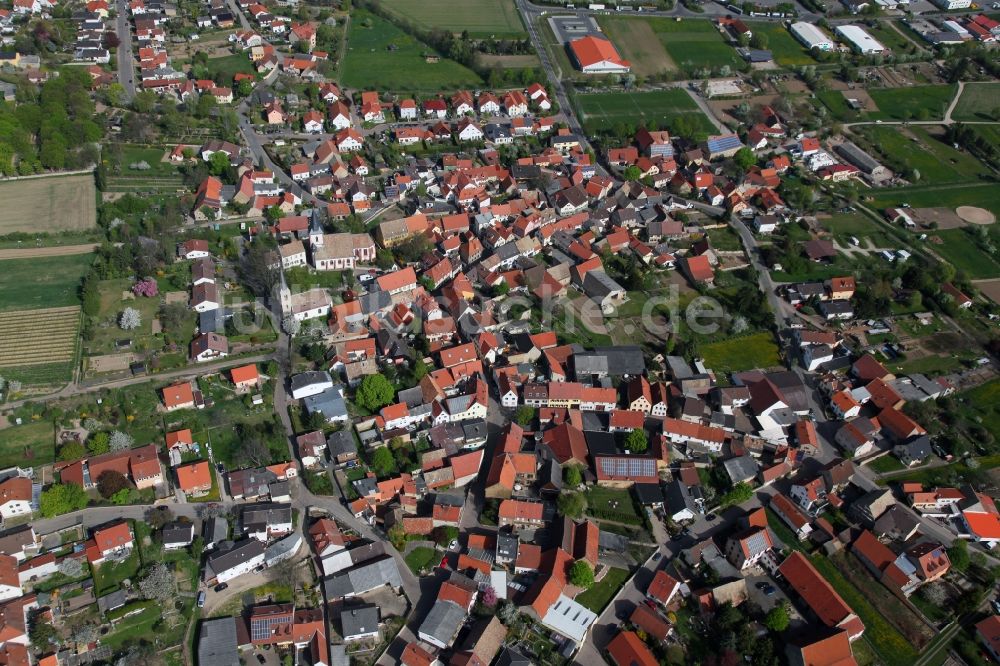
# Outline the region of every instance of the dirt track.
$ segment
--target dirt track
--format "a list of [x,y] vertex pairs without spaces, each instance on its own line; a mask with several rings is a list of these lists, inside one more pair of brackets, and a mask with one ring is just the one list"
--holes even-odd
[[0,249],[0,260],[45,257],[65,256],[83,254],[94,251],[99,246],[96,244],[85,244],[83,245],[72,245],[52,247],[32,247],[8,249]]

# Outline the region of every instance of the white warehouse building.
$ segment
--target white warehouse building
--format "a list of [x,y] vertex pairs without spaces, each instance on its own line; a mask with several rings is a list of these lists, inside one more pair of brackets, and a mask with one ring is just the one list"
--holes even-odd
[[858,25],[849,24],[837,26],[835,32],[844,40],[850,44],[853,50],[863,55],[870,55],[883,53],[888,50],[879,42]]
[[961,9],[966,9],[971,8],[972,0],[932,0],[933,3],[941,9],[947,11],[951,11]]
[[834,41],[829,37],[818,27],[812,24],[804,22],[796,22],[790,26],[790,30],[794,37],[808,49],[817,48],[821,51],[830,51],[834,49]]

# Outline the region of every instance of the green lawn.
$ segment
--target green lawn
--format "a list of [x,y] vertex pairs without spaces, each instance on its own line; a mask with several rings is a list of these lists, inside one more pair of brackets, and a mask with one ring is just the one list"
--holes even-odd
[[632,124],[638,126],[654,123],[661,128],[670,128],[673,132],[678,119],[684,118],[694,131],[694,136],[684,138],[701,138],[717,131],[715,127],[701,111],[687,93],[682,88],[672,88],[661,91],[625,93],[621,92],[581,94],[576,96],[576,103],[587,131],[597,131],[610,128],[619,123]]
[[628,570],[613,567],[609,569],[600,582],[595,583],[591,588],[582,592],[575,597],[575,601],[596,613],[600,614],[629,577]]
[[871,462],[869,466],[871,469],[879,473],[885,473],[903,470],[906,467],[894,456],[890,454],[889,455],[885,455]]
[[231,86],[236,73],[241,73],[255,75],[256,73],[253,64],[246,53],[239,53],[237,54],[214,58],[210,58],[207,62],[207,67],[210,77],[224,86]]
[[740,238],[732,227],[727,226],[725,227],[710,229],[708,235],[712,247],[718,250],[727,251],[740,251],[743,247]]
[[1000,106],[1000,86],[995,82],[982,82],[980,83],[966,83],[961,97],[952,114],[953,120],[968,121],[998,120],[994,113]]
[[9,259],[0,261],[0,311],[61,307],[79,304],[79,288],[83,277],[89,270],[94,258],[92,254],[24,259]]
[[936,184],[976,182],[983,174],[988,175],[988,170],[977,160],[969,154],[955,149],[929,133],[924,127],[910,126],[902,133],[899,128],[887,126],[868,126],[863,131],[882,154],[890,164],[901,164],[919,171],[921,183]]
[[[123,144],[121,154],[121,176],[152,177],[176,177],[180,186],[180,176],[178,168],[174,163],[161,161],[167,152],[166,147],[152,147],[128,144]],[[147,170],[140,170],[130,169],[130,165],[140,162],[146,162],[151,168]]]
[[889,21],[878,23],[877,27],[873,28],[868,26],[863,27],[867,32],[884,46],[897,53],[904,52],[910,47],[911,43],[896,30],[891,27]]
[[356,89],[390,91],[426,91],[437,92],[482,85],[482,80],[475,72],[442,56],[437,63],[426,63],[425,55],[440,56],[432,49],[401,30],[390,22],[363,10],[356,10],[351,18],[346,56],[341,69],[341,84]]
[[687,19],[679,22],[671,18],[645,18],[677,66],[683,70],[689,71],[701,68],[716,68],[727,66],[736,69],[740,64],[740,59],[731,45],[727,43],[713,23],[706,19]]
[[934,230],[933,237],[941,239],[941,243],[932,243],[930,247],[958,270],[965,272],[971,279],[979,279],[1000,277],[1000,262],[976,246],[970,234],[963,229]]
[[869,119],[880,120],[941,119],[957,89],[956,84],[948,85],[931,85],[896,88],[869,89],[868,92],[880,111],[868,114]]
[[[911,666],[917,658],[917,652],[913,647],[869,602],[855,586],[846,579],[824,555],[818,554],[810,557],[811,562],[820,573],[833,587],[851,609],[858,615],[865,625],[864,638],[880,657],[886,666]],[[871,585],[878,585],[874,580]]]
[[766,509],[769,528],[780,541],[789,549],[804,552],[808,552],[805,546],[811,542],[805,542],[799,541],[797,537],[781,518],[769,508]]
[[824,227],[831,232],[841,245],[847,246],[851,244],[851,238],[857,238],[864,245],[866,239],[870,239],[876,247],[892,247],[898,244],[883,227],[864,214],[858,213],[837,213],[827,218],[822,218],[821,222]]
[[435,549],[427,547],[416,547],[408,554],[404,558],[409,567],[415,575],[419,575],[422,570],[426,568],[438,558]]
[[928,207],[947,207],[954,208],[963,205],[983,207],[1000,216],[1000,197],[996,196],[997,183],[976,183],[966,185],[916,186],[901,188],[887,188],[876,192],[872,195],[875,206],[880,209],[907,204],[915,208]]
[[824,90],[816,93],[816,97],[831,113],[835,119],[845,122],[848,121],[858,121],[861,117],[861,113],[848,106],[847,100],[842,92],[838,90]]
[[138,552],[134,549],[127,559],[118,563],[106,562],[93,568],[94,593],[99,597],[110,593],[118,589],[121,582],[127,579],[134,579],[139,571],[141,564]]
[[[55,453],[55,432],[53,423],[48,421],[40,421],[18,426],[14,426],[0,430],[0,468],[6,468],[17,465],[23,466],[29,464],[34,467],[50,464],[54,461]],[[4,371],[4,375],[9,374]]]
[[916,359],[890,364],[891,369],[898,374],[904,375],[918,373],[930,376],[938,376],[948,374],[963,369],[962,358],[956,358],[950,355],[932,355]]
[[466,0],[460,3],[456,3],[449,0],[394,0],[382,7],[426,30],[435,29],[449,29],[457,34],[467,30],[472,37],[524,37],[526,32],[513,0]]
[[747,24],[755,35],[760,34],[767,37],[767,49],[772,51],[775,62],[783,66],[797,66],[814,64],[816,62],[802,44],[796,40],[782,24],[775,22],[748,22]]
[[699,345],[699,349],[704,359],[705,365],[718,373],[736,372],[758,368],[769,368],[781,365],[779,350],[771,333],[763,332],[757,334]]
[[970,417],[980,423],[997,438],[1000,438],[1000,380],[994,380],[957,395],[956,399],[962,402],[962,411],[968,411]]
[[632,495],[628,490],[611,488],[600,486],[592,486],[586,491],[587,503],[587,513],[595,518],[636,525],[641,524],[642,519],[636,508]]

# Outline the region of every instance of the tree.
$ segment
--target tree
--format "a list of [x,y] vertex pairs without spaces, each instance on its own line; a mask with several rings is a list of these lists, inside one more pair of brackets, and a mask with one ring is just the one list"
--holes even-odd
[[298,335],[301,330],[301,322],[294,315],[290,314],[283,317],[281,325],[283,330],[289,335],[293,336]]
[[577,492],[564,492],[559,495],[557,502],[557,506],[559,513],[566,517],[575,519],[582,517],[587,507],[587,501],[584,494]]
[[49,518],[71,512],[81,510],[87,506],[88,496],[81,486],[72,483],[54,484],[49,489],[42,492],[40,499],[40,507],[43,517]]
[[82,458],[86,455],[87,450],[80,442],[70,441],[62,446],[59,450],[59,459],[63,461],[73,461]]
[[395,397],[395,390],[386,377],[380,374],[365,376],[355,396],[355,401],[364,408],[372,412],[392,403]]
[[631,165],[624,170],[623,175],[624,180],[629,181],[636,181],[640,179],[642,175],[642,171],[639,167],[635,165]]
[[751,149],[745,146],[733,156],[734,163],[739,167],[741,171],[746,171],[755,164],[756,160],[755,156]]
[[720,499],[720,503],[723,507],[741,503],[750,499],[753,495],[753,490],[751,486],[745,482],[741,482],[736,484]]
[[171,509],[165,506],[151,508],[146,514],[146,523],[154,530],[158,530],[168,523],[174,520],[174,515]]
[[494,608],[496,605],[498,600],[495,589],[491,586],[487,585],[483,592],[481,599],[483,605],[489,608]]
[[968,545],[966,541],[962,539],[956,539],[946,551],[953,567],[960,572],[964,572],[968,569],[970,562],[970,558],[968,550]]
[[164,563],[158,562],[151,566],[147,573],[141,578],[138,585],[140,592],[144,598],[161,602],[171,601],[175,594],[175,580],[173,575]]
[[514,419],[520,426],[528,426],[534,419],[537,411],[535,408],[528,405],[523,405],[517,408]]
[[158,285],[156,280],[152,278],[145,278],[134,283],[132,289],[133,295],[150,298],[158,295]]
[[787,629],[790,621],[787,609],[784,603],[780,603],[770,610],[765,617],[764,625],[773,632],[781,633]]
[[458,527],[444,525],[433,528],[432,537],[439,546],[448,547],[452,541],[457,540],[459,533]]
[[648,449],[649,443],[645,431],[641,429],[634,429],[628,435],[625,442],[625,448],[632,453],[643,453]]
[[215,151],[209,159],[209,173],[214,176],[220,176],[226,173],[230,166],[230,158],[224,151]]
[[113,505],[122,506],[129,504],[132,498],[132,490],[128,488],[124,488],[111,495],[108,499]]
[[163,330],[167,335],[174,336],[180,336],[183,332],[190,312],[186,306],[182,303],[170,303],[164,305],[159,309],[158,316]]
[[138,328],[141,324],[141,314],[137,309],[130,307],[126,307],[119,316],[119,327],[123,330],[133,330]]
[[371,465],[373,469],[378,477],[388,477],[395,469],[395,460],[390,450],[384,446],[375,451],[372,456]]
[[241,259],[239,266],[239,275],[241,280],[255,295],[263,297],[271,297],[272,293],[280,278],[279,271],[273,267],[272,261],[269,255],[271,249],[267,247],[265,241],[255,241]]
[[130,489],[131,485],[127,478],[120,472],[113,470],[106,470],[99,475],[97,485],[98,491],[103,498],[109,499],[118,492]]
[[108,452],[110,449],[109,443],[110,437],[109,433],[102,431],[94,434],[87,442],[87,448],[91,455],[101,455]]
[[134,444],[134,438],[130,435],[121,431],[115,431],[111,432],[109,439],[109,449],[116,452],[125,451],[131,449]]
[[402,551],[406,543],[406,534],[402,524],[398,523],[392,526],[387,532],[390,542],[397,550]]
[[584,560],[577,560],[570,566],[569,573],[569,582],[573,585],[585,589],[589,589],[594,583],[594,571],[588,562]]
[[567,486],[574,488],[578,487],[582,482],[582,474],[579,467],[575,465],[570,465],[564,468],[564,480]]
[[42,650],[58,637],[57,632],[42,609],[35,609],[30,612],[28,619],[28,632],[32,645]]

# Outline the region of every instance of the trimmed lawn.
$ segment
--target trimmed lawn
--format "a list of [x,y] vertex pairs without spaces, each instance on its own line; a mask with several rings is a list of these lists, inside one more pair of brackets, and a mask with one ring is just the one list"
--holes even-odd
[[708,230],[708,234],[712,247],[718,250],[725,251],[738,251],[743,249],[742,243],[738,234],[731,227],[727,226],[725,227],[712,229]]
[[868,92],[880,111],[868,114],[869,119],[878,120],[941,119],[957,89],[957,84],[916,86],[904,88],[895,88],[869,89]]
[[82,279],[88,272],[94,259],[93,253],[54,257],[43,257],[27,259],[9,259],[0,261],[0,311],[58,307],[79,305],[79,290]]
[[996,196],[997,183],[977,183],[964,185],[918,186],[899,188],[889,188],[874,192],[873,197],[875,206],[880,209],[907,204],[915,208],[932,207],[947,207],[954,208],[965,205],[983,207],[1000,216],[1000,197]]
[[[911,644],[873,607],[857,588],[844,577],[833,563],[825,556],[818,554],[810,557],[811,562],[820,573],[833,587],[851,609],[860,617],[866,628],[864,638],[887,666],[909,666],[916,661],[918,654]],[[872,585],[879,584],[872,580]]]
[[823,226],[830,231],[842,246],[850,246],[852,237],[857,238],[865,246],[865,239],[870,239],[876,247],[894,247],[898,245],[883,227],[862,213],[838,213],[820,220]]
[[880,22],[875,29],[866,25],[864,29],[873,37],[891,50],[898,53],[907,51],[912,44],[896,30],[890,26],[889,22]]
[[246,53],[241,53],[215,58],[210,58],[207,62],[207,67],[210,77],[225,86],[231,86],[234,78],[235,74],[240,73],[256,75],[256,72],[251,61]]
[[94,589],[95,594],[99,597],[117,590],[121,582],[127,579],[134,579],[138,573],[141,565],[138,551],[134,549],[128,558],[118,563],[106,563],[93,567]]
[[802,44],[798,42],[782,24],[776,22],[772,23],[766,22],[748,22],[747,26],[756,34],[766,35],[767,39],[767,49],[772,51],[775,62],[783,66],[797,66],[813,64],[816,62]]
[[621,588],[630,575],[627,570],[613,567],[609,569],[600,582],[595,583],[591,588],[582,592],[576,596],[575,601],[596,613],[600,614],[614,596]]
[[930,238],[940,238],[941,243],[932,242],[929,246],[957,269],[964,272],[972,279],[979,279],[1000,277],[1000,263],[984,251],[977,247],[971,236],[963,229],[935,230]]
[[[123,144],[121,154],[121,166],[122,176],[151,177],[177,177],[179,185],[182,185],[178,168],[174,163],[161,161],[167,151],[165,147],[153,147],[129,144]],[[147,170],[135,170],[129,168],[131,164],[145,161],[151,168]]]
[[845,122],[850,121],[858,121],[861,117],[860,112],[853,109],[848,106],[847,100],[842,91],[836,90],[825,90],[815,94],[817,99],[829,110],[835,119]]
[[962,95],[952,114],[953,120],[968,121],[992,121],[999,120],[993,114],[1000,105],[1000,85],[994,82],[965,83]]
[[657,127],[674,129],[678,119],[683,118],[694,132],[693,138],[704,137],[717,131],[715,127],[696,105],[687,92],[680,88],[671,88],[663,91],[597,93],[576,95],[576,104],[588,132],[611,128],[618,123],[633,124],[638,126],[656,123]]
[[526,32],[513,0],[466,0],[461,3],[455,3],[450,0],[396,0],[383,5],[387,10],[426,30],[435,29],[448,29],[456,33],[467,31],[474,37],[506,36],[519,37],[525,36]]
[[638,525],[642,523],[642,519],[636,508],[632,495],[628,490],[610,488],[599,486],[593,486],[585,492],[587,500],[587,514],[597,518],[622,523]]
[[638,76],[648,76],[677,71],[677,66],[665,49],[664,44],[658,39],[649,22],[619,15],[596,17],[602,29],[619,51],[623,58],[632,63],[632,72]]
[[422,570],[428,567],[431,563],[437,559],[437,554],[434,548],[423,547],[416,547],[408,554],[404,558],[408,566],[415,575],[419,575]]
[[[389,22],[364,10],[356,10],[350,23],[347,52],[340,73],[342,85],[355,89],[391,91],[431,91],[436,92],[482,85],[482,80],[475,72],[442,56]],[[437,63],[427,63],[426,56],[441,57]]]
[[884,473],[897,471],[905,469],[905,466],[894,456],[890,454],[881,457],[875,460],[868,465],[873,470],[880,473]]
[[682,70],[687,71],[702,68],[716,68],[728,66],[735,70],[741,62],[733,47],[727,43],[715,25],[708,19],[688,19],[677,21],[671,18],[646,18],[652,28],[677,66]]
[[718,372],[735,372],[759,368],[769,368],[781,365],[778,347],[770,332],[762,332],[757,334],[700,345],[699,349],[707,366]]
[[23,466],[27,463],[34,467],[38,467],[53,463],[55,456],[55,430],[52,422],[44,421],[6,428],[0,431],[0,468],[6,468],[17,465]]
[[804,552],[809,552],[806,548],[806,544],[810,543],[809,541],[803,542],[798,540],[794,533],[772,509],[766,507],[766,512],[768,520],[768,527],[774,534],[788,549]]
[[898,162],[918,170],[921,176],[920,182],[929,184],[962,183],[974,182],[989,172],[976,159],[967,153],[956,150],[930,134],[923,127],[913,126],[907,128],[904,132],[895,127],[881,126],[868,126],[863,131],[889,162]]

